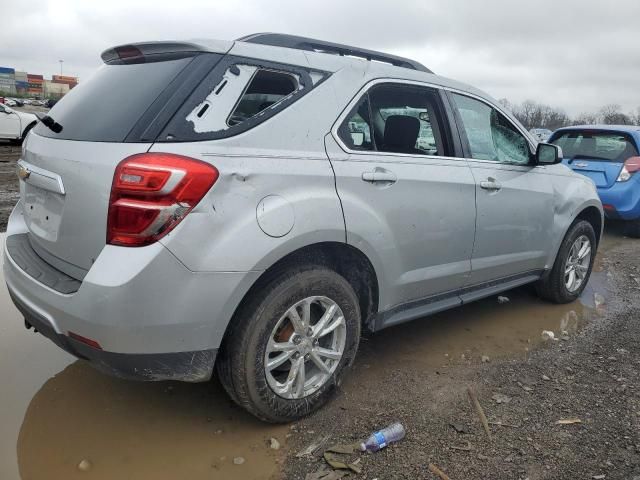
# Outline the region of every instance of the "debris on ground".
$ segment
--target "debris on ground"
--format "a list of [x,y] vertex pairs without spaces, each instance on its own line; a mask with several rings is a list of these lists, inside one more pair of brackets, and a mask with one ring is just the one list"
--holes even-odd
[[296,454],[296,457],[301,458],[299,457],[311,456],[315,455],[324,446],[331,436],[326,435],[319,438],[313,442],[304,449]]
[[509,302],[511,300],[508,297],[504,296],[498,296],[498,303],[500,304],[504,304]]
[[488,438],[491,439],[491,434],[486,416],[479,402],[475,393],[471,387],[468,387],[467,390],[468,395],[476,411]]
[[430,463],[428,467],[429,471],[434,474],[438,476],[442,480],[450,480],[450,476],[449,478],[439,467],[432,463]]
[[491,398],[497,403],[500,404],[505,404],[510,402],[512,398],[507,395],[500,393],[494,393]]
[[543,341],[556,340],[555,337],[555,335],[553,331],[545,330],[543,330],[541,335]]
[[85,459],[84,459],[80,461],[77,467],[79,471],[85,471],[85,472],[90,470],[92,465],[91,464],[89,460]]
[[582,420],[578,418],[570,418],[568,419],[561,419],[555,422],[556,425],[565,425],[578,424],[582,423]]
[[349,474],[349,471],[333,470],[329,470],[323,469],[316,472],[309,473],[305,476],[305,480],[339,480],[344,476]]
[[361,451],[376,452],[395,442],[402,440],[405,436],[405,430],[402,424],[398,423],[395,423],[387,427],[370,435],[368,439],[360,445]]
[[469,429],[466,425],[458,423],[450,423],[450,425],[457,433],[464,434],[468,434],[470,433]]
[[552,379],[546,375],[543,374],[541,378],[543,378],[541,379],[545,381],[549,381]]
[[233,463],[236,465],[241,465],[245,463],[245,458],[240,456],[239,457],[235,457],[233,460]]
[[279,450],[281,446],[279,441],[276,438],[272,437],[271,437],[269,441],[269,445],[271,449],[275,450]]
[[450,448],[454,450],[467,451],[471,451],[472,449],[471,443],[468,441],[467,440],[466,445],[462,446],[450,446]]
[[482,363],[489,363],[490,361],[490,357],[485,355],[484,354],[481,358]]
[[359,465],[360,459],[358,459],[352,462],[348,462],[344,460],[337,454],[331,452],[328,450],[324,452],[323,456],[325,460],[333,469],[344,470],[350,470],[356,473],[361,473],[362,467]]

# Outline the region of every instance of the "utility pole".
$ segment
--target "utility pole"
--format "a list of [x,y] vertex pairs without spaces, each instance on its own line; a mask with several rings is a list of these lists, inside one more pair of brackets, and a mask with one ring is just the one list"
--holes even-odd
[[63,64],[64,60],[60,59],[62,60],[59,60],[60,66],[60,74],[62,77],[63,69]]

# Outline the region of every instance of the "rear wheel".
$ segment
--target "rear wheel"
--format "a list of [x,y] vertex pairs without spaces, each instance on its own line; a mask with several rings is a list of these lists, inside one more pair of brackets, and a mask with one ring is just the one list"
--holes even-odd
[[262,420],[273,422],[288,422],[307,415],[326,403],[340,383],[344,374],[355,358],[360,336],[360,315],[358,298],[350,284],[340,275],[324,267],[308,266],[286,270],[275,276],[243,305],[234,317],[217,362],[217,371],[223,385],[234,401]]
[[586,286],[591,274],[596,251],[596,239],[594,230],[591,224],[583,220],[579,220],[571,226],[562,243],[552,269],[547,276],[539,281],[536,287],[539,296],[555,303],[568,303],[578,298]]
[[640,219],[635,219],[637,220],[628,221],[626,227],[626,231],[628,235],[634,238],[640,238]]

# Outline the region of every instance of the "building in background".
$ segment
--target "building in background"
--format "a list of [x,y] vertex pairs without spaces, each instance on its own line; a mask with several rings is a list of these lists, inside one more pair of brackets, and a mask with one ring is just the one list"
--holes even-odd
[[28,77],[26,72],[15,71],[15,81],[16,93],[22,95],[27,94],[28,86]]
[[37,97],[42,97],[43,93],[43,87],[44,79],[43,75],[27,74],[28,84],[27,94]]
[[70,76],[56,75],[52,75],[52,82],[61,84],[65,84],[68,85],[69,90],[75,87],[78,83],[78,78],[76,77]]
[[52,80],[44,80],[43,89],[43,95],[45,98],[58,100],[59,99],[69,92],[70,86],[66,83],[59,83]]
[[16,94],[15,75],[15,71],[13,68],[5,67],[0,67],[0,92],[7,94]]
[[35,97],[40,99],[45,98],[59,99],[78,84],[78,78],[73,76],[59,75],[52,75],[52,80],[45,80],[43,75],[26,73],[28,72],[17,71],[13,68],[9,67],[0,67],[0,94],[7,96],[14,95],[21,95]]

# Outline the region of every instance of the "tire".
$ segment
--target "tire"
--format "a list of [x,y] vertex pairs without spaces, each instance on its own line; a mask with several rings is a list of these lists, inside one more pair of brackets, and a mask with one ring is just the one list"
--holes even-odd
[[630,221],[626,222],[626,231],[627,235],[633,238],[640,238],[640,219]]
[[[571,302],[575,300],[581,295],[589,280],[593,266],[596,250],[596,238],[594,230],[591,224],[583,220],[578,220],[571,225],[561,245],[552,270],[536,284],[537,295],[544,299],[555,303],[562,304]],[[582,237],[586,237],[590,243],[590,256],[586,273],[579,287],[574,290],[569,289],[566,282],[565,273],[572,248],[575,242]]]
[[[353,362],[358,348],[361,328],[361,317],[358,298],[350,284],[341,276],[328,268],[317,266],[300,266],[279,271],[246,299],[233,317],[216,362],[217,373],[224,388],[235,402],[261,420],[274,423],[284,423],[299,419],[318,409],[331,398],[346,372]],[[319,320],[330,308],[333,315],[327,324],[338,326],[314,342],[313,336],[302,337],[289,319],[292,309],[301,313],[299,318],[311,318],[307,332],[311,332]],[[268,345],[271,338],[279,345],[291,345],[296,340],[302,341],[291,358],[272,370],[266,370],[266,362],[277,363],[279,356],[288,353],[280,350],[268,353]],[[299,376],[289,392],[280,386],[277,377],[290,378],[295,362],[306,364],[302,372],[310,374],[309,385],[296,381],[305,376]],[[316,361],[319,357],[316,348],[322,348],[325,341],[334,342],[324,351],[334,353],[343,347],[340,359],[323,359],[331,367],[322,372]],[[318,327],[318,334],[331,328],[327,325],[325,329]],[[336,308],[327,306],[336,304]]]

